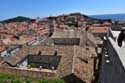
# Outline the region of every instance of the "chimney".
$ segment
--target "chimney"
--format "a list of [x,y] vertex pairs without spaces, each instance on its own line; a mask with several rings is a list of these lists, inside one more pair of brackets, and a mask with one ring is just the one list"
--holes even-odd
[[52,35],[54,31],[54,18],[52,17],[47,18],[49,19],[48,23],[49,31],[49,37],[52,36]]
[[41,55],[43,53],[39,50],[38,54],[36,55]]
[[54,55],[55,56],[57,56],[58,50],[55,50]]

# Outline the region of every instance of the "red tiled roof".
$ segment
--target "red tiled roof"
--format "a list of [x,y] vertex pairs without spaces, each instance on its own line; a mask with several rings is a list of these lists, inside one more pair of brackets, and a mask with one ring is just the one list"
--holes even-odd
[[0,45],[0,52],[4,51],[5,49],[6,51],[6,47],[4,45]]
[[92,32],[95,33],[107,33],[109,28],[107,27],[91,27]]

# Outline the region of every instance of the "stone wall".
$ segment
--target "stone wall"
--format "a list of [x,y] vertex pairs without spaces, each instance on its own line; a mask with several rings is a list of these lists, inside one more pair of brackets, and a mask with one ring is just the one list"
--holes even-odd
[[53,38],[55,46],[56,45],[79,45],[80,43],[80,38]]
[[[122,63],[119,57],[119,56],[114,48],[112,44],[109,40],[107,40],[106,45],[107,51],[109,52],[107,52],[109,56],[110,57],[105,57],[103,58],[104,62],[102,64],[102,68],[100,72],[101,72],[100,77],[100,83],[125,83],[125,68],[124,68]],[[107,63],[104,61],[109,60],[110,60],[110,63]]]
[[26,77],[30,77],[44,79],[52,79],[56,78],[56,76],[54,72],[47,72],[37,71],[29,70],[25,70],[10,68],[4,68],[0,67],[0,73],[3,74],[10,74],[18,76]]

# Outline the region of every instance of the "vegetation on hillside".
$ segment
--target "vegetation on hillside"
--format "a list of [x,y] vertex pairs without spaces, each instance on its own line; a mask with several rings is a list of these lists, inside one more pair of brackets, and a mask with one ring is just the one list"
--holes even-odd
[[13,18],[1,21],[0,20],[1,23],[5,23],[18,22],[29,22],[30,20],[30,18],[19,16],[14,18]]

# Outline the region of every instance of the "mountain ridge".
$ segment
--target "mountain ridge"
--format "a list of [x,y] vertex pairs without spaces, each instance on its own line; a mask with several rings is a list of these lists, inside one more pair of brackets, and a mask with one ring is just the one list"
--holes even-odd
[[18,17],[11,18],[1,21],[0,22],[1,23],[5,23],[18,22],[23,22],[30,21],[30,18],[22,16],[16,16]]
[[[11,18],[1,21],[0,22],[1,23],[5,23],[18,22],[27,22],[31,21],[31,18],[26,17],[22,16],[19,16]],[[72,15],[70,16],[75,15],[81,15],[87,20],[88,20],[92,21],[97,20],[101,22],[108,20],[110,19],[103,19],[95,18],[92,16],[87,15],[79,13],[71,13],[67,15],[64,16],[68,16]],[[62,15],[57,15],[59,16],[52,16],[57,18]],[[49,18],[48,16],[47,18]]]

